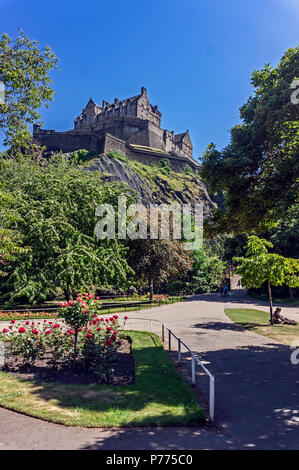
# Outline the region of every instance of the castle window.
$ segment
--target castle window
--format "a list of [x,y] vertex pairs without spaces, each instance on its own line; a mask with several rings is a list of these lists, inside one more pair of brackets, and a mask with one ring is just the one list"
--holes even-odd
[[105,118],[108,118],[108,110],[106,107],[105,112]]
[[131,111],[130,110],[130,102],[128,102],[127,107],[127,112]]

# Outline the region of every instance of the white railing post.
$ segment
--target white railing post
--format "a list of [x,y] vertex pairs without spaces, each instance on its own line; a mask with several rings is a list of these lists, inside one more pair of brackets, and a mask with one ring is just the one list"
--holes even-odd
[[215,380],[214,376],[210,376],[210,383],[209,410],[209,414],[210,420],[213,424],[214,420],[215,402]]
[[168,335],[169,335],[168,339],[169,353],[171,350],[171,330],[167,330],[169,331]]
[[152,320],[150,320],[150,332],[152,332]]
[[181,341],[179,337],[178,339],[178,363],[180,363],[181,359]]
[[191,367],[192,381],[192,385],[195,385],[195,357],[193,353],[191,353],[192,362],[191,363]]

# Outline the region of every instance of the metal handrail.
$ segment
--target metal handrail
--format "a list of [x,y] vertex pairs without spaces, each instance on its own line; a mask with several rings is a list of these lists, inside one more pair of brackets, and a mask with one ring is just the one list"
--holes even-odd
[[196,362],[209,377],[209,418],[212,423],[214,422],[215,412],[215,378],[209,371],[202,363],[198,357],[186,344],[167,327],[165,325],[162,321],[157,319],[135,317],[127,320],[141,320],[150,322],[150,331],[152,331],[152,322],[160,322],[162,329],[162,341],[165,342],[165,330],[169,331],[168,332],[168,350],[171,351],[171,337],[173,337],[177,340],[178,348],[178,364],[181,360],[181,346],[183,346],[189,351],[191,358],[191,382],[195,387],[196,381]]

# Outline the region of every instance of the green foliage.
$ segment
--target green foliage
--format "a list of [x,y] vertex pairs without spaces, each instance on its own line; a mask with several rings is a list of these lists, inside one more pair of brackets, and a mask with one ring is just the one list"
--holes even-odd
[[98,242],[94,233],[97,220],[95,209],[100,203],[108,203],[117,208],[117,197],[121,194],[128,195],[128,205],[134,200],[132,192],[119,183],[103,183],[100,176],[95,173],[83,171],[80,165],[68,158],[60,155],[51,160],[38,163],[32,159],[20,157],[8,160],[0,175],[0,182],[6,182],[7,188],[14,198],[14,209],[18,215],[16,227],[23,238],[23,245],[31,249],[3,267],[8,276],[2,292],[7,291],[6,297],[12,301],[23,298],[33,303],[45,300],[48,294],[59,288],[63,290],[65,298],[69,299],[76,292],[98,285],[112,285],[123,287],[131,271],[125,260],[126,249],[116,240],[104,240]]
[[79,163],[83,163],[91,159],[92,157],[91,153],[89,150],[83,149],[81,149],[74,152],[73,151],[72,157],[74,160],[75,161]]
[[191,260],[184,248],[183,244],[177,241],[160,239],[154,240],[148,239],[146,240],[138,239],[130,242],[129,247],[129,252],[128,261],[130,265],[134,270],[139,281],[149,284],[150,298],[153,301],[154,283],[158,285],[168,280],[178,277],[191,269]]
[[159,163],[159,167],[165,171],[166,173],[170,173],[171,171],[170,162],[168,158],[162,158]]
[[[0,264],[4,264],[8,261],[13,259],[15,255],[21,254],[26,252],[26,250],[20,246],[22,239],[21,235],[15,228],[18,217],[13,208],[14,199],[12,195],[4,190],[4,186],[3,181],[0,185]],[[0,270],[0,275],[5,275],[5,272]]]
[[273,248],[273,244],[265,239],[261,239],[256,236],[249,236],[247,246],[246,257],[238,257],[234,258],[239,265],[237,271],[242,277],[242,285],[248,288],[253,287],[259,288],[267,281],[268,287],[270,307],[271,323],[272,321],[272,304],[271,285],[278,286],[285,284],[291,287],[299,287],[299,259],[286,258],[275,253],[269,253],[267,248]]
[[225,265],[223,261],[216,255],[209,252],[209,250],[202,246],[199,250],[194,250],[191,254],[193,260],[191,277],[190,278],[190,284],[197,293],[206,292],[211,292],[216,291],[219,287],[220,282],[222,281],[225,269]]
[[193,170],[192,169],[189,165],[185,165],[183,170],[185,174],[193,174]]
[[[92,321],[87,314],[84,318],[78,306],[81,302],[76,302],[65,307],[61,310],[66,320],[66,324],[48,322],[38,323],[26,321],[22,325],[12,321],[8,329],[4,328],[0,334],[0,340],[4,341],[8,357],[14,357],[21,358],[25,366],[32,366],[37,359],[43,359],[46,354],[48,363],[54,369],[61,367],[70,366],[96,373],[100,381],[107,381],[114,375],[113,365],[117,357],[117,351],[121,337],[117,315],[110,318],[109,325],[104,325],[95,314]],[[76,331],[69,329],[68,325],[77,325]],[[71,312],[66,315],[65,309]]]
[[265,239],[261,239],[256,236],[249,236],[246,253],[246,257],[236,257],[235,261],[239,263],[238,272],[242,277],[242,284],[246,287],[261,287],[264,282],[269,281],[276,286],[286,284],[292,287],[299,287],[299,282],[298,272],[299,270],[299,260],[290,258],[284,258],[283,256],[273,253],[268,253],[268,248],[273,248],[273,244]]
[[287,51],[276,68],[267,65],[261,70],[252,73],[252,83],[255,88],[255,93],[240,110],[242,122],[231,130],[231,143],[220,153],[212,143],[204,155],[201,174],[208,183],[212,191],[223,191],[225,195],[225,207],[216,210],[213,216],[207,223],[207,229],[210,234],[229,232],[246,232],[254,228],[261,234],[280,219],[282,213],[287,214],[298,201],[299,145],[299,107],[291,102],[292,89],[290,88],[293,80],[299,77],[299,46]]
[[38,111],[41,106],[48,106],[52,100],[54,93],[50,86],[52,82],[48,74],[50,70],[57,67],[57,58],[48,45],[44,48],[40,48],[38,42],[24,35],[23,31],[19,29],[19,35],[14,43],[7,34],[3,33],[0,42],[0,81],[4,82],[5,90],[5,102],[0,105],[0,128],[4,135],[4,145],[23,146],[27,145],[30,138],[30,133],[28,124],[32,124],[40,119],[40,115]]

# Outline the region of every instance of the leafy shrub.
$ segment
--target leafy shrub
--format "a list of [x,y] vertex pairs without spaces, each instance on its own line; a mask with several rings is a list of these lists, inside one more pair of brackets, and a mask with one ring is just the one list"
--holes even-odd
[[170,163],[169,159],[165,158],[162,158],[159,163],[159,167],[165,171],[166,173],[170,173],[171,171]]

